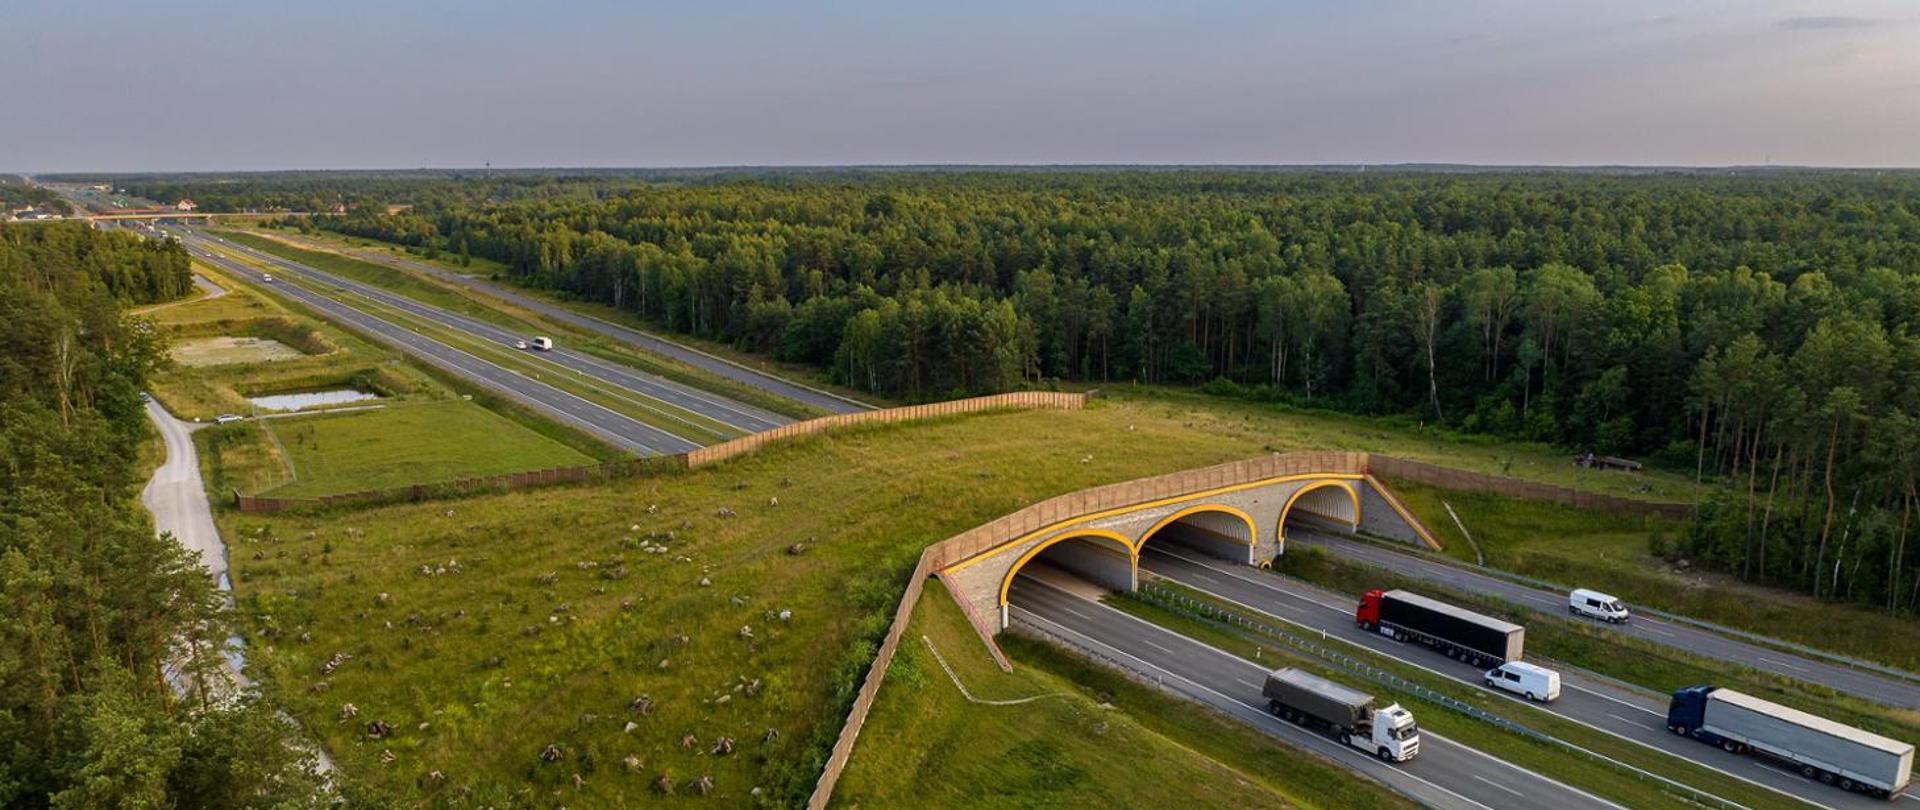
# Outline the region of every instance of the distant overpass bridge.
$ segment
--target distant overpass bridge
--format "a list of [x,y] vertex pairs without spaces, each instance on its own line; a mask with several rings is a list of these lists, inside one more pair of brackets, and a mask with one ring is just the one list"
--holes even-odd
[[236,218],[253,217],[304,216],[316,215],[308,212],[238,212],[204,213],[191,211],[114,211],[81,215],[73,218],[95,221],[146,220],[168,219],[173,220]]
[[988,633],[1007,628],[1009,588],[1029,565],[1043,563],[1109,589],[1127,591],[1137,588],[1140,554],[1149,544],[1170,546],[1243,564],[1266,566],[1285,550],[1289,525],[1322,525],[1438,548],[1438,542],[1371,473],[1369,454],[1324,452],[1280,454],[1081,491],[1043,502],[938,544],[930,568],[944,580]]

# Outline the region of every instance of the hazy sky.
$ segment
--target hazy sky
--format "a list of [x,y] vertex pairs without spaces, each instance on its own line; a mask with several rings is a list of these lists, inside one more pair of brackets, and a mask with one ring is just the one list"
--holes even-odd
[[1443,1],[1181,2],[1177,0],[765,2],[605,2],[169,0],[158,2],[0,0],[0,169],[23,171],[512,166],[639,166],[890,163],[1355,163],[1920,165],[1920,4],[1911,0],[1799,2]]

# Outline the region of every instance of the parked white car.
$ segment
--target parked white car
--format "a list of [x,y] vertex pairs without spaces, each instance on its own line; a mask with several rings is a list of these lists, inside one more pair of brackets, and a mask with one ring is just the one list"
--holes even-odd
[[1560,678],[1557,672],[1530,663],[1517,661],[1503,664],[1484,673],[1486,685],[1515,693],[1537,702],[1551,702],[1560,696]]
[[216,424],[226,424],[243,420],[242,416],[231,413],[218,415],[215,419]]
[[1586,589],[1574,589],[1569,596],[1569,613],[1579,616],[1585,616],[1613,623],[1626,623],[1630,618],[1630,612],[1616,597],[1603,593]]

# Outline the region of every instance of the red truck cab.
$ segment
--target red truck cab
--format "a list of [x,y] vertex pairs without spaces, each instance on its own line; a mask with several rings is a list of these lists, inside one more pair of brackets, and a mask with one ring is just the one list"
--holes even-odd
[[1385,590],[1375,589],[1365,593],[1356,610],[1356,623],[1360,628],[1370,630],[1377,628],[1380,621],[1380,604]]

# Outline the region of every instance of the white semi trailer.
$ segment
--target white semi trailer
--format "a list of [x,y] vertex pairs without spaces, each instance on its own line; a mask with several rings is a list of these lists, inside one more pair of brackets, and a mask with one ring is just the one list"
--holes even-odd
[[1675,691],[1670,703],[1667,724],[1671,732],[1719,746],[1730,752],[1763,755],[1786,763],[1806,777],[1847,789],[1888,799],[1898,795],[1910,785],[1915,746],[1732,690],[1707,686],[1694,686]]

